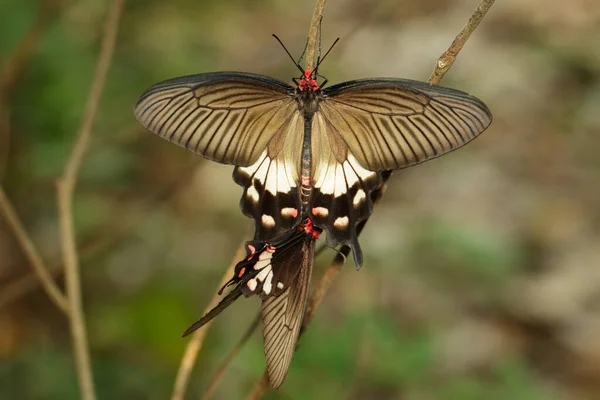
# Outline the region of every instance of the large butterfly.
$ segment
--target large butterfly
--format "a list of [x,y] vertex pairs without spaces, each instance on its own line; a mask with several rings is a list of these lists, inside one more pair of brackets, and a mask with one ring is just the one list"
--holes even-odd
[[142,94],[135,107],[135,116],[144,127],[176,144],[216,162],[235,165],[234,180],[244,188],[240,204],[243,212],[255,220],[255,240],[268,240],[296,226],[306,217],[311,218],[315,225],[327,230],[332,242],[348,245],[352,248],[356,265],[362,265],[363,257],[357,238],[356,225],[372,213],[371,193],[381,185],[381,171],[405,168],[434,158],[463,146],[484,131],[492,121],[492,115],[484,103],[475,97],[460,91],[417,81],[387,78],[355,80],[323,88],[327,81],[318,84],[316,71],[305,70],[295,87],[272,78],[254,74],[234,72],[205,73],[168,80],[155,85]]
[[258,294],[262,301],[262,315],[265,357],[269,379],[272,386],[276,388],[280,386],[286,375],[294,353],[305,310],[314,256],[314,244],[322,230],[313,226],[311,220],[307,219],[295,229],[290,230],[278,235],[271,241],[251,241],[246,243],[246,257],[236,265],[233,278],[221,289],[220,294],[228,286],[234,286],[233,290],[222,299],[220,303],[187,329],[183,337],[198,329],[215,317],[243,294],[247,297]]

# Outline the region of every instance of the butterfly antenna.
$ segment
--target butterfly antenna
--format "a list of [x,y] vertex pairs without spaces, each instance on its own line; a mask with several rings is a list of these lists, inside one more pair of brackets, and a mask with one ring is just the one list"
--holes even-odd
[[317,70],[320,64],[324,61],[328,54],[329,54],[336,44],[340,39],[341,38],[337,38],[333,43],[329,49],[322,58],[319,58],[317,65],[315,68],[315,72]]
[[300,65],[298,61],[297,63],[291,54],[279,38],[275,34],[271,35],[278,41],[285,51],[290,58],[300,71],[302,73],[304,73],[304,71]]

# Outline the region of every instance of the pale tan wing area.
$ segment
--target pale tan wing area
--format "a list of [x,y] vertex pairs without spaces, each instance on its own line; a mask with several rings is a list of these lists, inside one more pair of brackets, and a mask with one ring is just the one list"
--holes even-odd
[[[336,138],[330,141],[334,146],[345,145],[363,167],[371,171],[394,170],[417,164],[445,154],[462,146],[476,137],[488,127],[492,120],[492,116],[486,105],[480,100],[461,91],[409,80],[379,79],[346,82],[324,90],[324,97],[320,103],[320,112],[328,128]],[[333,148],[333,153],[342,153],[346,150]]]
[[264,345],[264,349],[269,380],[273,388],[278,388],[286,377],[294,352],[305,312],[314,254],[314,240],[307,240],[304,244],[302,260],[298,266],[299,271],[295,281],[277,297],[271,297],[262,302],[262,314]]
[[272,138],[264,150],[253,164],[245,167],[236,167],[233,173],[234,181],[245,189],[240,204],[243,213],[256,221],[254,239],[259,240],[269,240],[279,233],[292,228],[298,224],[301,217],[301,205],[298,190],[298,183],[300,179],[299,169],[301,161],[302,135],[304,128],[304,120],[299,112],[294,111],[291,117]]
[[158,83],[146,91],[139,99],[134,110],[137,119],[148,130],[190,151],[220,163],[248,166],[256,162],[265,149],[269,141],[279,132],[285,131],[284,127],[297,111],[296,101],[291,97],[294,89],[285,83],[259,75],[240,73],[208,73],[178,78]]

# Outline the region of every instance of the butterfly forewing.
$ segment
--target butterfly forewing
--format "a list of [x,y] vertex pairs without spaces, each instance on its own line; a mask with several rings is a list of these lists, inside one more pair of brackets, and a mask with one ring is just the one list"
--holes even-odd
[[281,271],[291,271],[296,270],[297,274],[291,285],[283,290],[281,294],[267,298],[262,304],[262,313],[264,348],[268,374],[271,385],[275,388],[280,386],[287,374],[295,349],[305,311],[314,255],[314,238],[307,234],[301,242],[290,248],[287,257],[281,259],[283,263],[276,268]]
[[420,163],[447,153],[467,143],[484,131],[491,122],[492,116],[485,104],[478,99],[460,91],[416,81],[396,79],[367,79],[347,82],[324,89],[319,111],[330,130],[341,136],[349,151],[365,169],[372,171],[391,170],[403,168]]
[[274,136],[279,132],[285,131],[291,115],[296,111],[296,104],[291,95],[294,91],[293,87],[274,79],[252,74],[223,72],[194,75],[168,80],[155,85],[142,94],[135,107],[134,112],[139,122],[150,131],[188,150],[220,163],[248,166],[256,162]]

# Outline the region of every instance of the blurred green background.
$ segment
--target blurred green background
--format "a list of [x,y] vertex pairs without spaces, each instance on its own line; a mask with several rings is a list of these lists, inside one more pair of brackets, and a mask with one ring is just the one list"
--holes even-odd
[[[288,377],[280,391],[267,394],[268,399],[393,399],[428,400],[513,399],[517,400],[600,399],[600,2],[588,0],[498,0],[442,83],[475,94],[486,102],[494,114],[494,123],[475,143],[437,160],[394,174],[386,194],[361,237],[366,265],[357,273],[351,261],[343,268],[295,355]],[[296,56],[303,50],[314,2],[263,0],[242,1],[128,0],[124,11],[114,58],[77,189],[75,209],[86,312],[96,385],[100,399],[168,399],[186,341],[179,334],[201,315],[240,242],[252,231],[252,222],[238,211],[240,188],[230,179],[232,168],[205,161],[141,129],[131,110],[140,93],[158,80],[200,72],[234,70],[258,73],[289,81],[299,73],[270,34],[277,33]],[[108,1],[78,0],[55,2],[24,74],[7,98],[11,131],[0,129],[0,179],[31,234],[62,285],[54,184],[72,147],[92,78]],[[332,83],[355,78],[386,76],[426,80],[435,63],[479,2],[475,0],[329,0],[325,9],[323,43],[342,38],[320,71]],[[78,395],[67,322],[31,277],[31,269],[4,221],[0,218],[0,399],[76,399]],[[259,309],[258,298],[240,300],[215,321],[193,373],[188,398],[199,398],[222,359],[241,336]],[[258,331],[231,365],[214,399],[244,398],[263,371],[262,337]],[[4,64],[35,20],[41,2],[32,0],[1,0],[0,5],[0,62]],[[334,253],[328,250],[316,261],[316,278]]]

